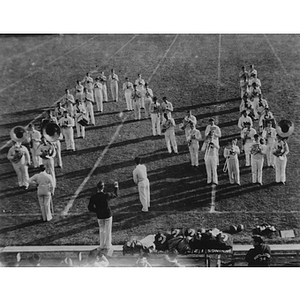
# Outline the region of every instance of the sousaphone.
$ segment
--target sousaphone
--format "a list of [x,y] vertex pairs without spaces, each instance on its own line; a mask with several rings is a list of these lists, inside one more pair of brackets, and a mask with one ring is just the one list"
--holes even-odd
[[277,133],[280,137],[285,138],[287,138],[293,133],[294,129],[294,125],[290,120],[286,120],[284,119],[279,122],[276,128]]

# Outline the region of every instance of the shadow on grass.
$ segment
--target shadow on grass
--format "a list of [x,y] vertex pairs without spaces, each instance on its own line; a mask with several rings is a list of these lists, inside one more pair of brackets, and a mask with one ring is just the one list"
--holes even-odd
[[32,221],[20,224],[15,226],[4,228],[0,230],[0,234],[3,234],[20,229],[27,228],[25,227],[33,226],[44,222],[41,220],[35,220],[33,221]]

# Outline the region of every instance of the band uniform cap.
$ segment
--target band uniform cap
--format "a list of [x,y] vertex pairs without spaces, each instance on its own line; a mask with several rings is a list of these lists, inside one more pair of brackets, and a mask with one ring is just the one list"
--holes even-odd
[[252,238],[253,240],[259,243],[263,243],[264,242],[263,238],[259,235],[253,235]]
[[211,118],[210,117],[209,122],[214,121],[214,120],[215,119]]
[[165,96],[161,99],[166,100],[168,98]]

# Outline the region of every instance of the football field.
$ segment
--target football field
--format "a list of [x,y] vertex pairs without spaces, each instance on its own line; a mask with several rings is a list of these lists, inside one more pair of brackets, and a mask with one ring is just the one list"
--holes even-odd
[[[0,246],[23,245],[54,245],[99,244],[99,233],[96,215],[87,211],[88,202],[99,180],[106,182],[108,191],[112,191],[114,180],[119,182],[121,196],[112,200],[113,220],[113,244],[120,244],[133,235],[143,236],[175,228],[218,228],[223,231],[233,224],[243,224],[246,230],[233,236],[236,243],[250,243],[252,228],[263,223],[274,225],[277,230],[294,229],[296,237],[291,240],[282,238],[278,235],[267,242],[273,243],[300,242],[300,182],[299,159],[300,140],[299,136],[300,90],[300,37],[296,35],[187,35],[148,35],[22,35],[0,36],[0,147]],[[18,187],[16,174],[6,156],[10,145],[10,130],[16,126],[25,126],[32,122],[38,126],[44,110],[55,105],[63,96],[65,88],[69,88],[74,96],[75,80],[82,80],[86,72],[94,71],[93,76],[103,70],[107,76],[113,67],[119,77],[119,102],[113,102],[108,88],[109,103],[104,103],[104,113],[95,113],[96,125],[86,128],[86,139],[75,139],[76,152],[67,152],[63,141],[62,146],[63,169],[56,169],[57,187],[53,199],[55,216],[51,222],[40,223],[40,209],[38,203],[36,189],[32,186],[26,191]],[[262,84],[262,91],[277,121],[288,119],[294,123],[295,131],[288,140],[290,151],[287,164],[287,182],[285,186],[275,184],[275,169],[263,168],[263,186],[251,185],[251,169],[245,166],[245,156],[240,154],[241,186],[230,186],[227,173],[222,172],[224,163],[223,150],[226,143],[240,134],[237,125],[239,114],[240,96],[238,75],[242,64],[248,68],[251,63],[255,65]],[[164,136],[152,136],[151,119],[144,119],[135,122],[133,112],[127,112],[122,86],[126,76],[133,83],[140,72],[160,101],[164,95],[173,105],[179,155],[167,153]],[[214,191],[207,183],[203,152],[199,152],[200,169],[195,170],[190,165],[190,157],[184,134],[178,127],[189,108],[198,120],[197,127],[203,136],[209,118],[214,117],[222,132],[220,155],[219,184]],[[142,214],[137,189],[132,179],[132,172],[135,167],[133,158],[140,155],[147,167],[151,194],[151,207],[149,213]],[[31,166],[29,170],[30,176],[37,172]],[[254,128],[259,128],[256,120]]]

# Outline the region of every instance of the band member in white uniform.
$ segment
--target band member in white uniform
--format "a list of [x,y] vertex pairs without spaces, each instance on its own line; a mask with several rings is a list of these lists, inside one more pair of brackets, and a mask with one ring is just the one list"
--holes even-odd
[[[209,140],[213,142],[218,148],[216,149],[219,149],[219,138],[221,138],[221,132],[220,128],[216,125],[214,119],[210,117],[209,122],[211,124],[207,125],[207,126],[205,130],[205,140]],[[219,152],[217,155],[217,165],[219,165]]]
[[169,153],[172,153],[171,144],[173,148],[173,149],[176,154],[178,154],[178,150],[177,145],[175,134],[175,122],[173,118],[168,118],[168,114],[166,112],[164,115],[164,119],[162,125],[162,133],[166,134],[165,135],[165,139],[167,147]]
[[255,74],[257,77],[257,71],[252,63],[251,65],[250,63],[248,74],[249,74],[249,78],[252,74]]
[[89,125],[93,125],[94,127],[95,123],[94,112],[93,106],[94,100],[92,94],[88,92],[89,91],[85,88],[84,87],[85,98],[85,102],[86,111],[86,115],[89,120]]
[[31,155],[34,168],[39,168],[42,162],[41,158],[37,154],[37,149],[41,142],[41,133],[37,130],[35,128],[33,124],[31,122],[28,126],[27,131],[29,135],[29,142]]
[[262,173],[264,160],[264,156],[266,153],[266,146],[261,142],[264,140],[260,140],[259,134],[255,134],[254,137],[254,141],[252,145],[250,150],[251,156],[251,163],[252,179],[252,183],[256,183],[258,182],[261,186],[262,184]]
[[41,211],[42,217],[43,222],[50,221],[52,218],[51,209],[51,205],[52,197],[54,193],[54,184],[53,179],[51,175],[46,173],[44,165],[40,167],[41,172],[38,174],[36,174],[30,178],[29,178],[28,182],[29,184],[36,183],[38,186],[37,191],[38,199]]
[[[62,116],[63,116],[63,112],[67,110],[63,107],[61,102],[57,102],[57,105],[54,110],[54,115],[57,121],[59,121]],[[51,112],[52,114],[52,111]]]
[[210,183],[217,185],[218,183],[217,165],[219,160],[218,158],[218,154],[219,146],[216,141],[211,140],[210,142],[206,143],[206,146],[204,158],[206,168],[207,176],[207,184],[212,184]]
[[185,132],[186,140],[189,141],[189,137],[191,128],[192,123],[193,124],[195,125],[194,128],[196,127],[197,121],[196,117],[192,115],[192,111],[190,110],[188,110],[187,113],[182,122],[181,129],[183,129]]
[[165,113],[169,116],[167,117],[170,118],[172,117],[171,113],[173,112],[173,107],[172,103],[167,100],[167,97],[164,96],[162,99],[163,101],[161,104],[161,108],[162,120],[163,122],[163,116]]
[[67,110],[69,115],[72,117],[74,117],[74,109],[75,101],[73,95],[71,94],[70,93],[69,89],[66,89],[65,92],[65,94],[63,102],[63,107]]
[[254,135],[257,133],[255,129],[251,127],[251,124],[246,122],[245,124],[245,128],[241,131],[241,136],[242,142],[244,146],[245,156],[246,162],[246,166],[250,166],[251,165],[250,156],[250,150],[252,146],[254,139]]
[[90,92],[93,96],[93,78],[91,77],[89,71],[84,78],[81,83],[83,83],[84,87],[88,90],[89,94]]
[[236,141],[235,139],[228,143],[228,144],[224,149],[224,156],[226,160],[227,167],[230,185],[235,183],[239,185],[240,185],[240,175],[239,164],[238,155],[240,154],[240,150],[238,146],[237,145],[237,139]]
[[140,93],[141,95],[141,109],[144,109],[145,107],[144,103],[145,93],[145,81],[146,80],[142,79],[142,75],[140,74],[138,74],[138,78],[135,81],[136,86],[137,84],[137,89]]
[[102,89],[103,87],[101,83],[100,82],[100,78],[98,77],[95,78],[94,89],[94,97],[96,104],[97,108],[97,112],[98,111],[102,112],[103,110],[103,93]]
[[272,123],[272,127],[276,128],[276,121],[273,114],[269,109],[269,107],[266,107],[264,111],[261,115],[259,121],[259,128],[260,126],[263,130],[266,126],[267,128],[267,122],[271,121]]
[[139,196],[141,204],[142,204],[142,211],[147,213],[150,206],[150,185],[149,181],[147,177],[147,170],[145,165],[141,163],[141,158],[137,157],[135,159],[136,168],[133,171],[133,178],[134,182],[138,185]]
[[69,116],[67,111],[65,111],[62,118],[59,120],[59,124],[62,129],[62,133],[65,139],[66,145],[66,149],[68,150],[75,151],[74,134],[73,128],[74,126],[74,120],[73,118]]
[[272,122],[267,122],[267,127],[263,130],[262,135],[266,142],[266,151],[267,163],[268,167],[272,167],[275,168],[274,157],[273,152],[273,148],[275,141],[277,133],[275,128],[272,127]]
[[75,100],[77,99],[84,100],[84,87],[81,83],[81,81],[77,80],[76,83],[75,91],[76,90],[75,96]]
[[160,105],[157,101],[157,97],[155,95],[153,98],[153,101],[150,105],[150,110],[152,125],[152,130],[153,136],[160,135],[161,135],[161,118],[160,109]]
[[28,167],[31,163],[30,155],[28,149],[20,143],[18,142],[13,141],[13,145],[9,150],[7,155],[8,161],[9,159],[17,175],[18,181],[19,186],[28,189],[28,182],[29,176],[28,171]]
[[145,95],[144,100],[145,114],[145,118],[148,118],[150,115],[150,106],[152,102],[153,94],[153,93],[152,89],[148,87],[148,83],[145,83],[145,93],[144,91]]
[[239,74],[240,87],[241,91],[241,99],[246,91],[247,92],[248,81],[249,75],[245,68],[245,66],[242,66],[241,70]]
[[118,102],[118,80],[119,82],[118,76],[115,72],[114,69],[111,69],[111,74],[109,76],[110,86],[112,98],[113,101]]
[[84,126],[77,122],[80,120],[78,119],[86,116],[86,109],[84,103],[78,99],[77,98],[74,109],[75,113],[75,121],[77,136],[79,138],[85,138],[85,126]]
[[196,129],[195,124],[191,122],[189,134],[187,139],[190,153],[191,159],[191,165],[194,167],[198,167],[199,165],[198,152],[199,154],[199,141],[203,139],[202,138],[200,131]]
[[102,85],[103,99],[104,102],[108,102],[107,89],[107,78],[104,74],[104,71],[101,71],[100,75],[99,78],[100,76],[100,81]]
[[127,77],[125,78],[126,82],[123,83],[123,89],[126,102],[127,107],[127,111],[131,111],[133,110],[132,101],[132,95],[133,89],[134,91],[133,85],[130,81],[129,83],[129,78]]
[[286,139],[281,138],[278,134],[277,139],[274,144],[273,149],[274,158],[276,175],[276,183],[280,183],[285,184],[286,182],[286,171],[287,159],[287,155],[289,152],[289,148]]
[[39,146],[37,150],[37,154],[42,158],[42,162],[45,167],[47,173],[51,175],[53,179],[53,183],[54,189],[56,186],[56,180],[54,164],[54,158],[56,154],[56,151],[54,145],[50,143],[42,136],[41,141],[41,145]]
[[134,89],[132,93],[132,100],[134,112],[134,116],[135,120],[140,120],[141,118],[141,110],[140,112],[141,106],[141,94],[139,90],[137,90],[137,86],[135,83],[133,87]]

